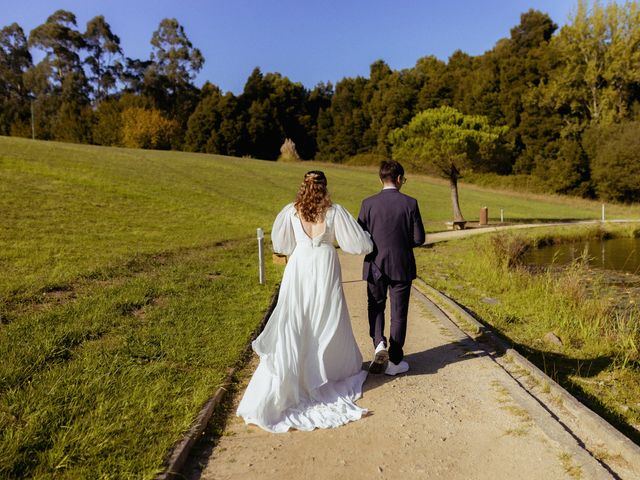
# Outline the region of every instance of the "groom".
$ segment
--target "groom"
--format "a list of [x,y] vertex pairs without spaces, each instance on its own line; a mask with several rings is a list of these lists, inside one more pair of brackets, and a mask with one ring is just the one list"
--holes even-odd
[[[379,174],[383,188],[381,192],[363,200],[358,220],[363,229],[371,234],[374,245],[373,251],[364,258],[363,279],[367,281],[368,313],[370,333],[375,349],[375,356],[369,367],[369,373],[395,375],[408,371],[409,365],[403,358],[403,348],[405,340],[409,299],[412,281],[416,276],[416,267],[413,248],[422,245],[425,240],[425,231],[416,199],[399,192],[406,181],[403,167],[396,161],[389,160],[381,162]],[[391,319],[389,343],[384,335],[385,319],[384,315],[387,297],[387,290],[390,294],[391,306]]]

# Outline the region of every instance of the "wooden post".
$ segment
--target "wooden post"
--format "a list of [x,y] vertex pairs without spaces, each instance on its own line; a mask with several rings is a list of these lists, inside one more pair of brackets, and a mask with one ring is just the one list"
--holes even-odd
[[488,223],[488,207],[483,207],[480,209],[479,224],[479,225],[486,226]]

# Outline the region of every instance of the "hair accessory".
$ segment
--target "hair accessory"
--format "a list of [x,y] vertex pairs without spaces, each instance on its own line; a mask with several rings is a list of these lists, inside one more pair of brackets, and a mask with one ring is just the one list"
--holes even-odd
[[317,184],[319,183],[326,184],[327,182],[326,178],[323,172],[317,170],[313,170],[308,172],[305,174],[305,181],[312,181],[312,182]]

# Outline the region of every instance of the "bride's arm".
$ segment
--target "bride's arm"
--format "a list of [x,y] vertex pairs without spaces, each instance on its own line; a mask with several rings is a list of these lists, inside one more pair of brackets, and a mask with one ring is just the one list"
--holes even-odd
[[369,233],[364,231],[350,213],[340,205],[334,204],[335,211],[334,224],[336,239],[342,250],[347,253],[359,255],[370,253],[373,249],[373,244]]
[[295,237],[291,220],[291,216],[294,210],[293,202],[283,208],[277,216],[272,227],[271,238],[274,252],[289,256],[295,248],[296,244]]

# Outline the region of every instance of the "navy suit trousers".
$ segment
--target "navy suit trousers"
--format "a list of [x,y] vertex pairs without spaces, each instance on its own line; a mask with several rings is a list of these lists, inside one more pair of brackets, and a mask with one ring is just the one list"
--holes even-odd
[[[404,357],[403,347],[405,342],[409,301],[412,281],[392,281],[385,274],[375,280],[371,275],[367,282],[368,315],[370,330],[370,335],[373,340],[375,348],[382,341],[387,345],[390,361],[397,365]],[[385,310],[388,291],[390,295],[391,311],[390,337],[388,342],[384,335],[385,321]]]

